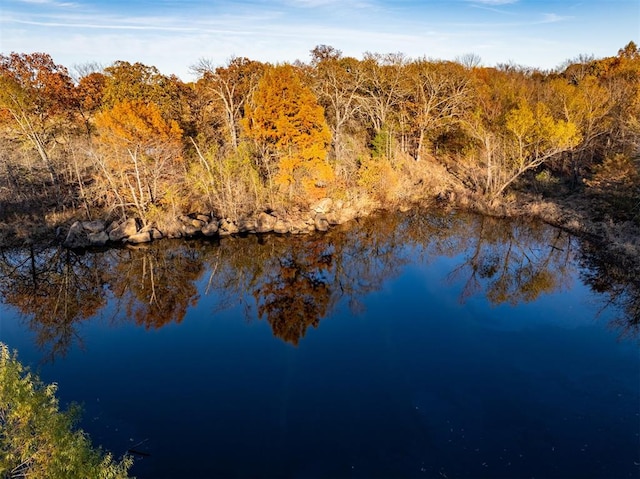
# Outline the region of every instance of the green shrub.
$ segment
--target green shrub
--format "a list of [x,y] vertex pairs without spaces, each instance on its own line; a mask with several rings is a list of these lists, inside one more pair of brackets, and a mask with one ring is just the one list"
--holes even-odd
[[4,478],[63,479],[85,478],[108,479],[127,478],[133,459],[128,456],[117,462],[110,453],[93,448],[87,435],[81,429],[75,429],[78,415],[78,406],[73,406],[67,411],[60,411],[56,396],[57,386],[53,384],[45,384],[18,361],[16,353],[11,353],[5,344],[0,343],[0,477]]

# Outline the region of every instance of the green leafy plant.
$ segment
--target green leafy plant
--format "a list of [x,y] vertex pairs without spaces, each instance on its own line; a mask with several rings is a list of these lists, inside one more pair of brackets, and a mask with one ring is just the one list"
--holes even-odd
[[0,478],[34,478],[61,479],[84,478],[115,479],[126,478],[133,461],[130,455],[116,461],[111,454],[92,447],[88,435],[76,427],[79,407],[73,406],[66,411],[60,411],[56,396],[57,386],[53,384],[45,384],[17,360],[17,353],[11,353],[5,344],[0,343]]

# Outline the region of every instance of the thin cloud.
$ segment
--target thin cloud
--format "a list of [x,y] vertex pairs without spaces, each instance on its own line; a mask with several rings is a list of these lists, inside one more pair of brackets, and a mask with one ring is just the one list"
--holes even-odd
[[90,29],[121,30],[125,30],[152,31],[156,30],[177,32],[178,31],[188,32],[191,31],[197,31],[197,28],[187,27],[175,27],[163,25],[152,25],[130,24],[117,23],[113,24],[105,23],[101,24],[87,23],[60,22],[48,21],[31,21],[27,20],[13,19],[12,23],[27,25],[50,27],[63,28]]
[[471,5],[469,6],[473,8],[492,12],[505,15],[514,15],[515,13],[512,9],[500,8],[501,7],[506,7],[510,5],[515,5],[518,0],[465,0]]
[[467,2],[475,4],[477,4],[489,6],[499,6],[513,4],[518,3],[519,0],[467,0]]
[[564,16],[561,16],[557,14],[553,13],[545,13],[541,22],[539,23],[555,23],[567,20],[571,18],[573,17]]
[[300,8],[316,8],[330,6],[336,6],[342,8],[346,7],[358,9],[371,8],[375,6],[373,3],[362,0],[344,1],[346,0],[286,0],[285,3],[290,6]]
[[62,2],[55,0],[13,0],[17,3],[21,3],[30,5],[47,6],[59,8],[76,7],[79,5],[73,2]]

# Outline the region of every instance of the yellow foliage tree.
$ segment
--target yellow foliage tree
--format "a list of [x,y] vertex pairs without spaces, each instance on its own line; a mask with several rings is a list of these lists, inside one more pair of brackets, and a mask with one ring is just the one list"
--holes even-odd
[[518,106],[507,113],[505,124],[506,132],[504,145],[506,150],[497,180],[492,186],[493,199],[500,196],[510,185],[526,171],[537,168],[551,158],[565,151],[569,151],[580,143],[581,136],[576,125],[572,122],[560,119],[556,120],[552,115],[548,106],[540,102],[536,103],[533,108],[528,102],[522,100]]
[[304,201],[323,196],[325,189],[334,178],[333,170],[327,160],[327,155],[331,140],[331,134],[324,117],[323,110],[311,89],[303,84],[299,75],[293,66],[287,64],[268,68],[259,83],[250,103],[246,106],[243,124],[247,135],[255,143],[260,158],[263,177],[291,199],[295,197]]

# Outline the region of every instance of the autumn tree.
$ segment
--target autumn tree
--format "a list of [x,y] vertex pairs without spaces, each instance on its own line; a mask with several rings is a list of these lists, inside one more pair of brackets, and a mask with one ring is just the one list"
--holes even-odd
[[332,134],[332,146],[333,156],[337,169],[346,161],[345,155],[346,145],[343,136],[345,128],[355,119],[357,113],[361,107],[360,96],[360,90],[364,81],[364,76],[358,60],[348,57],[343,57],[340,51],[330,46],[320,45],[311,50],[314,85],[314,89],[323,108]]
[[392,143],[394,135],[394,117],[397,113],[403,96],[403,85],[402,80],[406,63],[405,56],[399,53],[382,55],[367,52],[361,64],[364,80],[360,88],[361,93],[359,97],[361,110],[368,120],[372,133],[371,137],[375,140],[376,135],[382,144],[382,154],[389,159],[393,158]]
[[614,106],[610,93],[600,83],[594,76],[586,75],[578,82],[569,82],[563,77],[553,79],[548,83],[549,97],[549,106],[554,115],[576,125],[581,136],[581,141],[569,155],[563,156],[554,161],[555,169],[571,178],[575,186],[580,178],[591,166],[601,153],[601,138],[607,134],[611,126],[611,120],[610,113]]
[[222,114],[226,128],[226,134],[232,149],[237,150],[239,143],[240,125],[244,112],[245,104],[255,89],[264,67],[261,63],[241,57],[231,58],[226,67],[214,67],[209,61],[202,59],[191,69],[200,75],[199,83],[200,89],[206,97]]
[[452,170],[462,171],[461,177],[467,186],[482,193],[494,201],[503,194],[507,188],[526,173],[573,150],[581,141],[580,131],[574,122],[568,121],[562,113],[551,108],[556,101],[552,88],[545,91],[538,78],[539,72],[507,68],[502,70],[480,69],[474,72],[476,78],[474,104],[465,116],[463,123],[466,133],[476,141],[474,148],[467,148],[461,152],[458,161],[452,165]]
[[93,72],[81,77],[75,87],[76,94],[79,110],[85,122],[87,130],[87,134],[91,135],[91,122],[92,116],[103,106],[103,95],[107,82],[107,78],[102,72]]
[[[4,141],[26,146],[38,156],[41,167],[47,172],[49,183],[59,187],[60,179],[59,165],[54,161],[54,150],[62,148],[62,135],[70,126],[75,108],[75,100],[72,81],[65,67],[55,64],[50,56],[44,53],[22,54],[13,53],[9,55],[0,55],[0,125],[4,130]],[[38,168],[33,168],[31,173],[35,173]]]
[[405,75],[406,93],[405,107],[412,119],[410,128],[413,132],[412,143],[414,152],[413,156],[418,162],[421,158],[426,141],[431,140],[459,121],[470,104],[471,88],[471,81],[465,69],[460,65],[449,62],[434,62],[422,59],[410,63],[407,67]]
[[295,68],[286,64],[267,68],[245,110],[244,126],[247,136],[254,142],[264,178],[291,200],[296,199],[305,203],[310,198],[321,197],[333,178],[333,171],[327,160],[327,155],[330,144],[330,132],[324,117],[323,110],[311,89],[303,84]]
[[123,216],[133,212],[145,223],[153,219],[158,207],[167,206],[175,206],[176,196],[176,180],[179,176],[182,159],[182,131],[176,121],[166,121],[160,108],[154,103],[146,103],[139,101],[123,101],[96,115],[95,122],[98,133],[95,154],[98,167],[95,178],[97,187],[106,207],[119,207]]
[[170,104],[172,100],[168,78],[161,74],[156,67],[148,66],[138,62],[133,64],[125,61],[117,61],[103,70],[106,77],[106,82],[103,92],[103,103],[107,108],[111,108],[117,104],[126,101],[153,102],[159,105],[164,109],[170,108]]
[[494,199],[501,195],[514,181],[527,171],[537,168],[556,155],[573,148],[580,142],[580,135],[575,124],[562,119],[554,119],[545,103],[537,103],[533,106],[523,101],[518,107],[508,112],[505,119],[504,154],[498,157],[502,160],[492,178],[492,183],[487,185],[488,190]]

